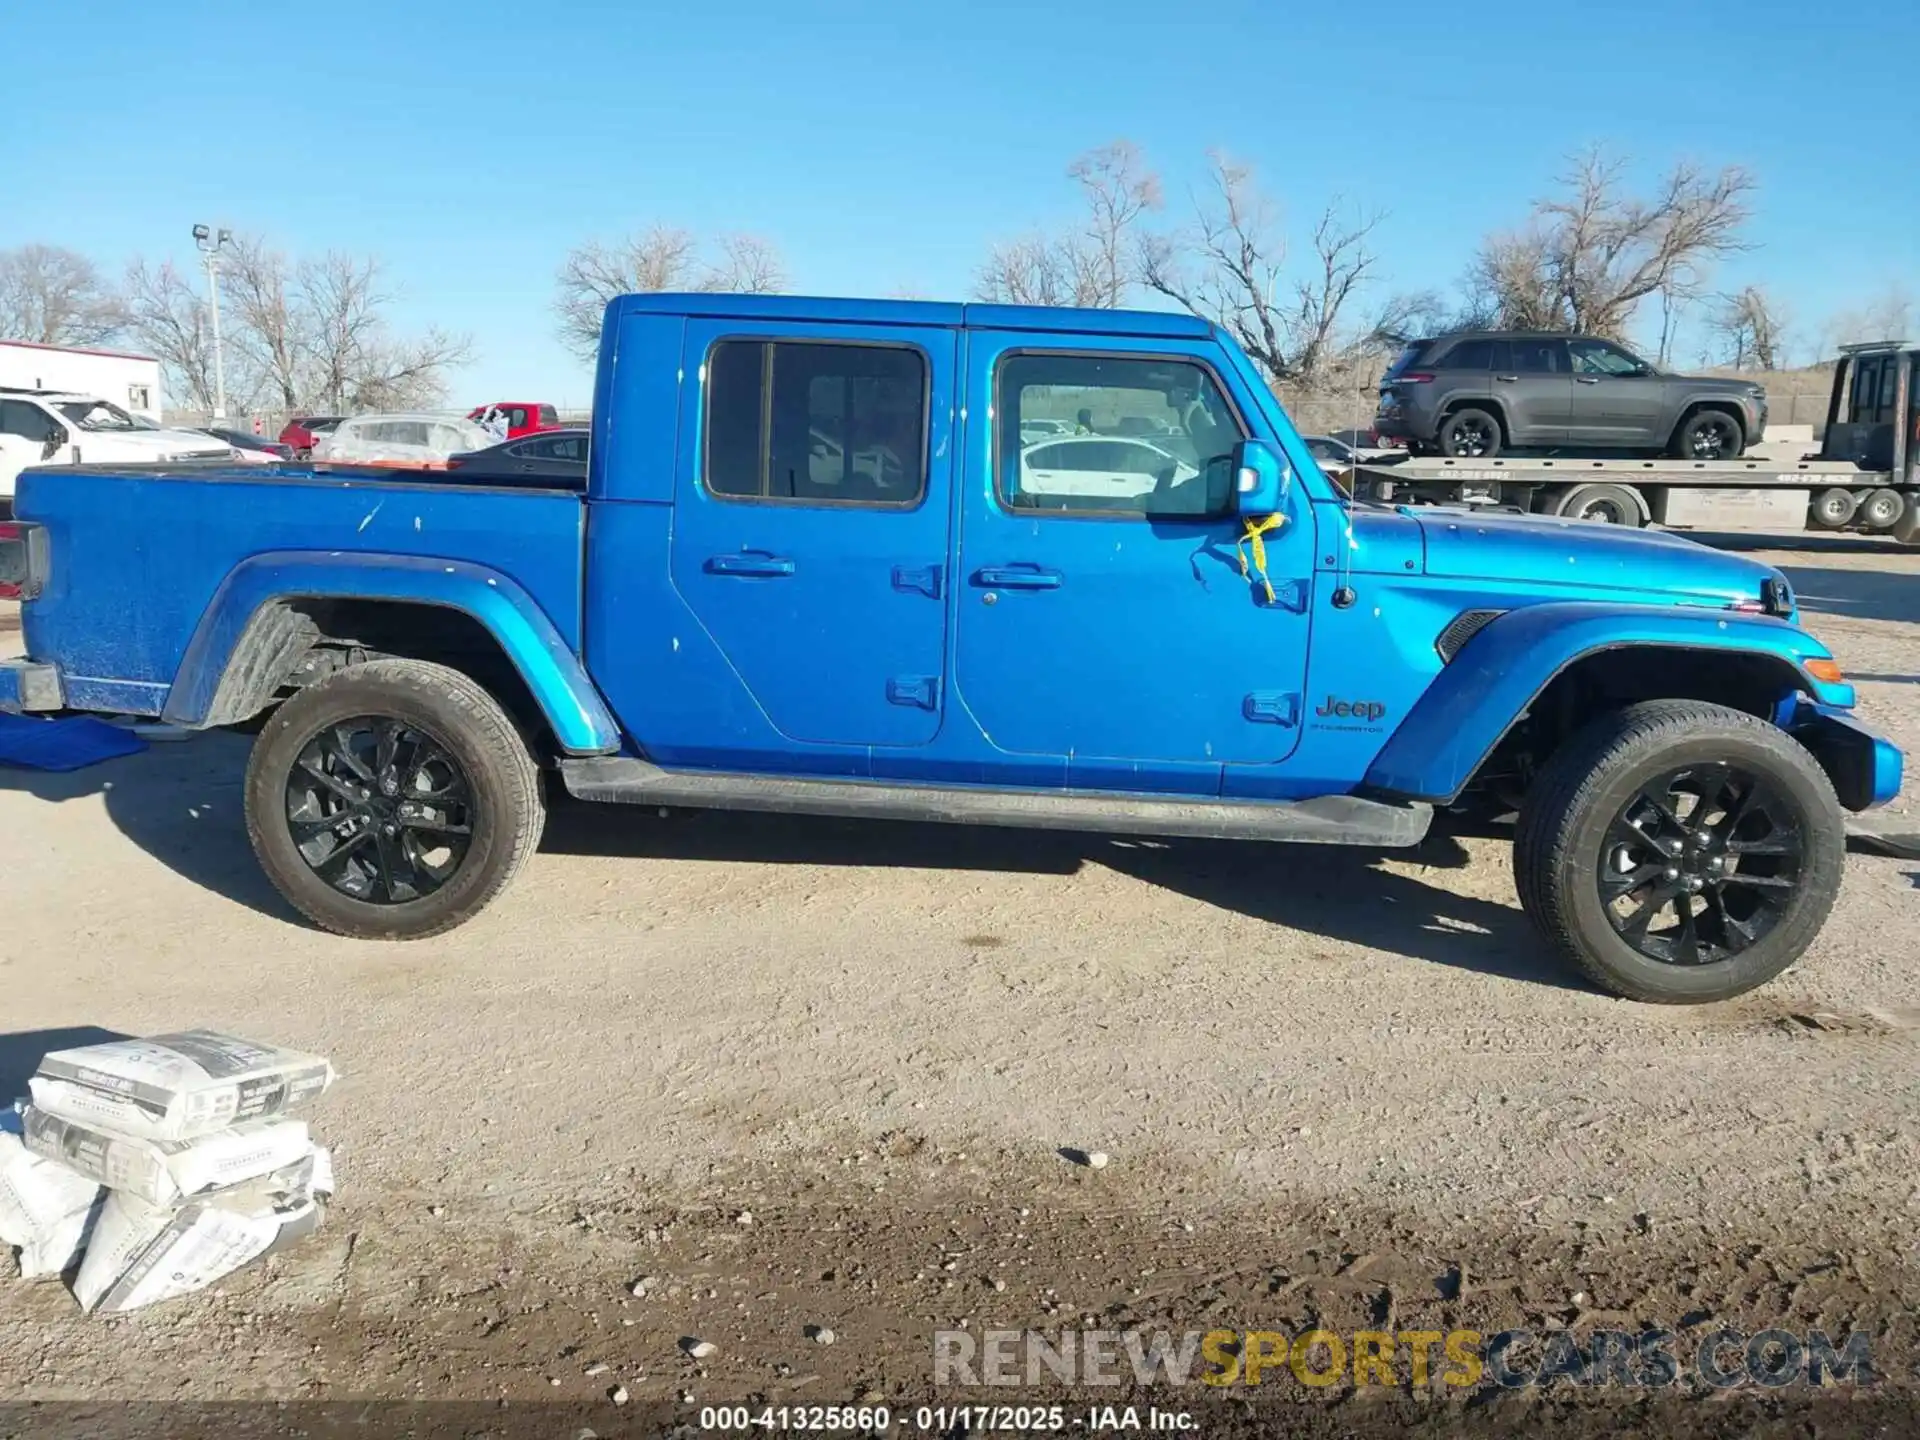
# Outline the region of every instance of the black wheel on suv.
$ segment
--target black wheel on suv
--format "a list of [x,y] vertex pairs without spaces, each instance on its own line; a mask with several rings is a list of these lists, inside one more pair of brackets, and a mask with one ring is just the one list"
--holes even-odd
[[1639,703],[1595,720],[1551,755],[1523,803],[1515,843],[1515,874],[1522,905],[1545,938],[1598,986],[1626,998],[1663,1003],[1698,1003],[1731,998],[1763,984],[1793,964],[1814,940],[1838,896],[1845,853],[1844,819],[1827,776],[1810,754],[1781,730],[1740,711],[1695,701],[1662,700]]
[[1443,455],[1462,458],[1493,458],[1499,454],[1502,446],[1502,431],[1497,417],[1485,410],[1470,407],[1458,410],[1444,420],[1437,433],[1438,447]]
[[264,870],[291,904],[324,929],[360,938],[411,939],[442,933],[472,917],[506,886],[537,846],[545,815],[539,773],[520,733],[495,699],[467,675],[434,663],[388,659],[352,666],[302,691],[272,714],[254,745],[244,788],[248,833]]
[[1704,461],[1729,460],[1738,458],[1744,451],[1744,436],[1740,422],[1728,412],[1717,410],[1704,410],[1684,420],[1675,433],[1673,451],[1676,458]]

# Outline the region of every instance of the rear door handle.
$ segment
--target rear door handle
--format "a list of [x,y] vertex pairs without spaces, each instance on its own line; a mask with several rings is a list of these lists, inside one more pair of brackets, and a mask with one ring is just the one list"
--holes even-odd
[[984,567],[975,572],[974,579],[978,585],[1012,589],[1044,590],[1060,588],[1064,579],[1060,572],[1031,565],[1017,565],[1004,567]]
[[1587,385],[1594,385],[1600,383],[1599,377],[1589,376],[1576,376],[1576,383]]
[[1499,374],[1494,376],[1494,380],[1502,382],[1517,382],[1518,378],[1518,374]]
[[795,566],[791,559],[763,553],[743,552],[712,556],[706,561],[705,568],[710,573],[721,575],[760,577],[782,577],[794,575]]

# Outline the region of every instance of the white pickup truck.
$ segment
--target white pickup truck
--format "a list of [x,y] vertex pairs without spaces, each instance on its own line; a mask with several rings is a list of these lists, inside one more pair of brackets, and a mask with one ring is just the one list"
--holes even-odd
[[77,393],[0,388],[0,510],[9,511],[18,472],[29,466],[53,463],[108,463],[113,464],[194,461],[228,461],[236,457],[233,448],[201,433],[159,428],[100,398]]

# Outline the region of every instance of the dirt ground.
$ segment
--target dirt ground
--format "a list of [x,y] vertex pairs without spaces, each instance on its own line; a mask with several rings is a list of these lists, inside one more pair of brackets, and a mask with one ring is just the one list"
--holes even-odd
[[[474,925],[406,947],[344,941],[300,925],[258,874],[238,814],[244,738],[214,734],[66,777],[0,770],[0,1083],[17,1087],[42,1050],[94,1034],[212,1026],[329,1054],[344,1077],[309,1117],[335,1151],[342,1190],[321,1234],[204,1294],[117,1319],[85,1319],[59,1284],[0,1286],[0,1435],[64,1423],[95,1433],[221,1428],[117,1401],[472,1402],[402,1413],[465,1433],[651,1433],[718,1403],[956,1405],[1027,1399],[1027,1392],[933,1384],[933,1331],[988,1328],[1216,1330],[1674,1330],[1683,1354],[1721,1329],[1866,1332],[1879,1384],[1767,1390],[1301,1386],[1058,1392],[1070,1415],[1127,1399],[1195,1413],[1200,1433],[1348,1434],[1390,1429],[1749,1434],[1908,1433],[1920,1351],[1920,1000],[1920,862],[1855,853],[1834,921],[1801,966],[1742,1002],[1683,1011],[1610,1000],[1563,973],[1526,928],[1499,839],[1445,834],[1404,855],[562,807],[519,885]],[[1866,720],[1920,751],[1920,554],[1855,540],[1742,542],[1793,575],[1810,620],[1859,684]],[[959,1435],[992,1427],[935,1413],[926,1428]],[[1109,1154],[1101,1170],[1062,1157],[1062,1148]],[[1920,830],[1911,797],[1884,822]]]

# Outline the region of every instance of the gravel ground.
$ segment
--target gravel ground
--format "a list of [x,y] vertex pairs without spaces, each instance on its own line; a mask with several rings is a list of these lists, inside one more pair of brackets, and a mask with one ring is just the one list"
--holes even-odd
[[[1796,970],[1741,1002],[1686,1011],[1639,1006],[1592,993],[1543,954],[1515,905],[1503,842],[1445,834],[1404,855],[702,814],[667,818],[565,805],[518,887],[473,925],[438,940],[396,947],[331,938],[298,924],[255,869],[238,814],[245,739],[213,734],[64,778],[0,771],[0,1083],[16,1085],[41,1051],[94,1027],[134,1033],[210,1025],[330,1054],[345,1077],[310,1117],[336,1153],[342,1192],[322,1233],[206,1294],[119,1319],[85,1319],[57,1284],[0,1289],[0,1401],[413,1399],[572,1404],[600,1431],[753,1396],[788,1404],[1010,1400],[1010,1392],[932,1387],[932,1331],[952,1327],[1385,1328],[1676,1329],[1687,1343],[1725,1327],[1867,1331],[1880,1387],[1827,1392],[1837,1433],[1908,1422],[1920,1287],[1920,1014],[1910,976],[1920,932],[1920,863],[1859,852],[1826,935]],[[1603,1434],[1622,1425],[1755,1434],[1813,1404],[1803,1389],[1702,1397],[1559,1389],[1471,1396],[1303,1387],[1288,1379],[1232,1404],[1182,1391],[1213,1433],[1260,1428],[1331,1434],[1417,1422]],[[1793,573],[1810,620],[1859,682],[1865,719],[1920,751],[1920,555],[1860,541],[1741,543]],[[1063,1147],[1110,1154],[1098,1171],[1062,1157]],[[1888,823],[1920,830],[1907,797]],[[683,1336],[718,1347],[694,1361]]]

